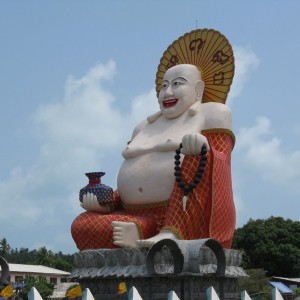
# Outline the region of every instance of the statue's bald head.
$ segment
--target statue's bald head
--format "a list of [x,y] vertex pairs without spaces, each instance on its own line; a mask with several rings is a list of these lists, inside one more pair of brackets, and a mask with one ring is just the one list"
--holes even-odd
[[168,73],[171,73],[175,75],[184,75],[188,77],[191,81],[197,81],[202,79],[201,77],[201,73],[198,68],[194,65],[190,64],[178,64],[168,69],[165,74],[164,79],[167,75],[168,77]]
[[201,101],[204,89],[204,84],[201,78],[201,74],[195,65],[187,64],[180,64],[170,68],[166,72],[163,80],[163,84],[158,98],[161,110],[163,114],[166,118],[175,118],[187,111],[190,106],[197,101]]

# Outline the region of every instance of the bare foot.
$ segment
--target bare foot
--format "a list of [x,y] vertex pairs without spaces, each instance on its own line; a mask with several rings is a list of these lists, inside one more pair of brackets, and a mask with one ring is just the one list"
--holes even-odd
[[133,248],[137,247],[136,242],[140,237],[140,236],[137,225],[135,223],[131,222],[125,222],[113,221],[112,223],[114,244],[121,247],[126,247]]
[[153,245],[161,240],[166,239],[178,239],[176,235],[171,231],[166,230],[162,230],[160,233],[155,236],[148,239],[142,240],[138,240],[137,239],[136,244],[138,247],[142,247],[149,248],[153,246]]

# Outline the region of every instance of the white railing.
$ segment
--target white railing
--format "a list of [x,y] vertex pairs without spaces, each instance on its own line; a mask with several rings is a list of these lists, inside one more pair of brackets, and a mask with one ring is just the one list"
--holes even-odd
[[[128,293],[127,292],[128,298],[128,300],[143,300],[142,298],[135,287],[132,287]],[[209,287],[206,292],[207,296],[207,300],[220,300],[218,295],[214,289],[213,287]],[[28,300],[43,300],[38,291],[33,287],[30,291],[28,295]],[[95,300],[95,299],[89,289],[88,288],[83,291],[82,300]],[[277,288],[273,288],[272,291],[272,300],[284,300],[282,296]],[[174,291],[170,291],[167,296],[167,300],[180,300],[180,299],[176,294]],[[241,300],[251,300],[251,299],[247,292],[243,291],[241,294]]]

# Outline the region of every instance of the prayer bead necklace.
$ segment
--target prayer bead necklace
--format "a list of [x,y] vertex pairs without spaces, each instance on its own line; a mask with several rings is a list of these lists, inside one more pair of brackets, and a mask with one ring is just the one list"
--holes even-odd
[[207,159],[207,147],[204,143],[201,149],[201,157],[199,165],[198,170],[195,177],[191,183],[187,184],[183,181],[182,177],[180,163],[181,165],[180,158],[181,150],[182,146],[182,142],[177,150],[176,148],[174,159],[175,157],[175,163],[174,161],[175,167],[174,166],[175,173],[174,171],[175,180],[183,191],[184,196],[182,200],[183,208],[184,212],[186,210],[186,206],[188,198],[188,194],[200,183],[206,165]]

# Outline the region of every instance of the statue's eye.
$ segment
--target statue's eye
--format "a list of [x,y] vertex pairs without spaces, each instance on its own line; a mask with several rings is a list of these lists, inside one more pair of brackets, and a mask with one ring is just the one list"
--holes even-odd
[[167,88],[168,87],[168,83],[163,83],[162,86],[162,88]]
[[182,82],[176,81],[172,84],[175,86],[178,86],[182,84],[180,83]]

